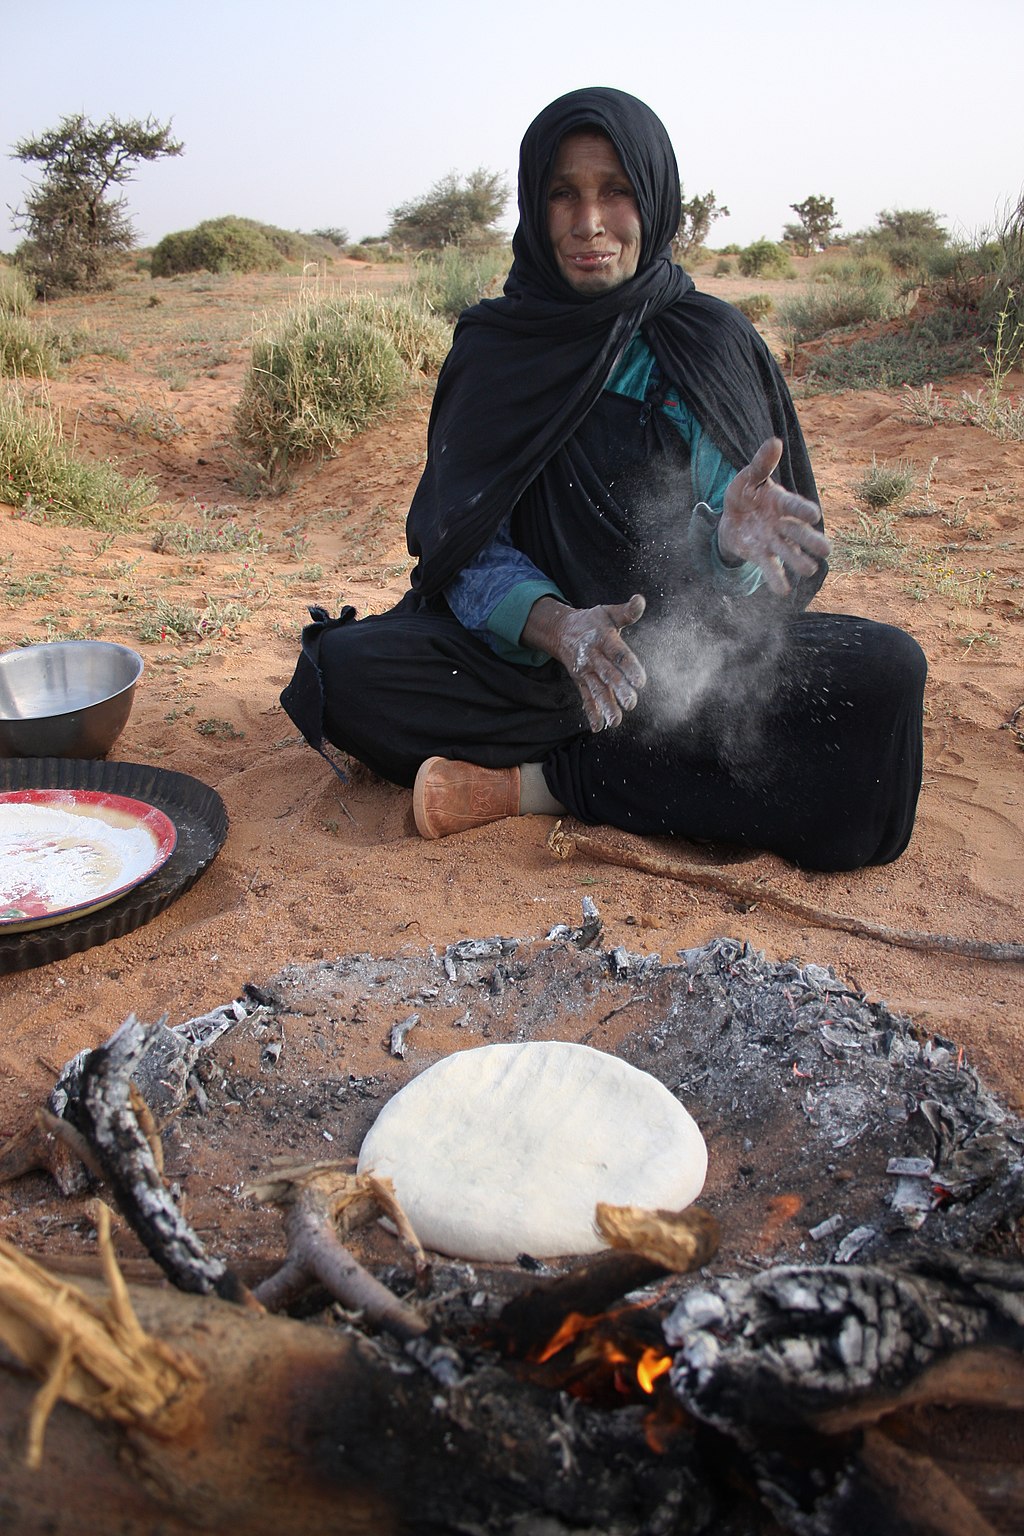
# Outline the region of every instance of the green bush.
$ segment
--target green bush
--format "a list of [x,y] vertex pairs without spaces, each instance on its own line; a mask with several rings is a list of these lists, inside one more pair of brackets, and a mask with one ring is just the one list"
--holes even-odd
[[765,238],[761,238],[741,250],[739,254],[738,262],[740,273],[744,276],[769,276],[788,277],[794,275],[790,259],[784,247]]
[[812,282],[823,282],[831,280],[861,283],[891,281],[893,277],[893,270],[883,255],[875,254],[858,254],[854,255],[835,255],[822,258],[814,267]]
[[336,293],[308,295],[280,316],[268,317],[253,342],[251,360],[235,415],[236,432],[243,448],[255,458],[270,482],[281,479],[291,459],[327,454],[376,419],[404,393],[415,372],[436,370],[450,343],[450,330],[410,297]]
[[862,388],[892,389],[905,386],[917,386],[941,376],[978,369],[981,356],[978,318],[942,309],[903,329],[869,340],[857,341],[845,346],[827,347],[815,356],[802,383],[807,393]]
[[712,275],[719,276],[723,276],[732,272],[732,263],[727,257],[721,256],[716,260]]
[[76,458],[63,436],[60,421],[44,399],[39,409],[29,409],[16,386],[0,386],[0,494],[28,516],[38,516],[59,524],[87,526],[114,531],[134,524],[140,511],[155,499],[155,487],[145,474],[127,479],[110,462],[87,462]]
[[782,300],[778,306],[777,323],[782,333],[797,343],[821,336],[830,331],[889,318],[899,311],[899,303],[895,288],[880,264],[867,262],[834,263],[833,274],[815,282],[807,291]]
[[1024,328],[1024,194],[1013,209],[1008,212],[994,236],[980,245],[975,255],[975,264],[991,281],[983,283],[978,309],[987,337],[993,338],[1001,316],[1007,315],[1015,326]]
[[58,354],[52,342],[43,331],[23,315],[0,312],[0,375],[41,377],[52,374],[60,364]]
[[272,271],[284,265],[286,256],[270,237],[269,228],[247,219],[228,216],[201,223],[193,229],[167,235],[153,249],[150,268],[154,277],[167,277],[204,270],[214,273]]
[[436,254],[421,257],[417,262],[412,284],[413,290],[432,311],[454,323],[463,309],[477,302],[485,296],[497,277],[508,270],[508,252],[502,248],[470,252],[452,244]]
[[891,239],[880,243],[887,259],[896,272],[908,275],[926,276],[945,251],[945,245],[926,239]]
[[771,296],[763,293],[742,296],[733,301],[735,306],[750,320],[755,323],[765,318],[773,310],[773,300]]
[[15,267],[0,264],[0,316],[5,315],[27,317],[34,303],[33,290],[22,272]]

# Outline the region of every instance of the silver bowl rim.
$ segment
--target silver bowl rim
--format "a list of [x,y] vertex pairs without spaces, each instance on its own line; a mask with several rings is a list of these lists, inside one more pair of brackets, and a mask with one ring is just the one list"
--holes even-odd
[[75,709],[40,714],[11,716],[0,713],[0,725],[15,725],[21,722],[50,720],[54,721],[80,714],[116,699],[135,688],[145,669],[144,657],[131,647],[122,643],[95,639],[40,642],[28,646],[14,647],[0,654],[0,670],[9,659],[32,653],[52,652],[57,649],[66,650],[102,649],[119,652],[134,659],[136,664],[134,675],[127,683]]

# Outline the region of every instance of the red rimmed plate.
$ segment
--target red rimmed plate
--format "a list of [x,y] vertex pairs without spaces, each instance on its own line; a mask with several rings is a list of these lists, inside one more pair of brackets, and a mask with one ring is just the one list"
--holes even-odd
[[0,793],[0,934],[25,932],[58,924],[99,910],[146,881],[168,862],[178,840],[174,824],[163,811],[140,800],[101,791],[69,789],[29,789]]

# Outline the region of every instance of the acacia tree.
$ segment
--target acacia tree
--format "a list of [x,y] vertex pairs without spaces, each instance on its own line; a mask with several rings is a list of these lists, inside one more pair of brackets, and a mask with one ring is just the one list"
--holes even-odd
[[480,167],[462,179],[454,170],[434,184],[426,195],[390,210],[389,239],[419,249],[438,249],[451,244],[472,243],[493,243],[502,237],[496,223],[508,201],[510,189],[506,176]]
[[883,255],[896,272],[924,277],[938,254],[947,249],[949,238],[940,220],[941,216],[928,209],[891,209],[881,211],[877,217],[877,226],[867,231],[863,241],[868,249]]
[[43,165],[42,181],[26,196],[24,208],[15,211],[15,224],[28,234],[17,253],[19,263],[35,277],[41,293],[95,289],[109,284],[113,260],[136,243],[132,223],[126,211],[126,199],[115,190],[131,179],[136,162],[181,155],[184,145],[171,137],[170,124],[160,124],[152,118],[122,121],[112,116],[97,125],[81,114],[65,116],[54,129],[14,144],[12,158]]
[[705,244],[713,222],[720,218],[729,216],[729,208],[718,204],[713,190],[686,200],[684,185],[680,183],[681,211],[680,223],[672,242],[674,253],[681,262]]
[[783,238],[791,243],[799,253],[807,255],[814,251],[824,250],[831,242],[841,222],[835,211],[834,199],[818,195],[810,195],[799,204],[789,205],[799,217],[799,223],[784,225]]

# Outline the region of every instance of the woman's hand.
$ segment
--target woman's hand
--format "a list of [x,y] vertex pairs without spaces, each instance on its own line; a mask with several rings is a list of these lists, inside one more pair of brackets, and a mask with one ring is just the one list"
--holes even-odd
[[770,477],[782,457],[782,441],[772,437],[761,444],[749,465],[737,474],[727,489],[717,532],[719,551],[726,560],[751,561],[759,567],[770,590],[783,597],[792,589],[791,577],[811,576],[816,571],[820,560],[827,557],[830,546],[825,534],[813,525],[821,518],[818,505],[784,488]]
[[542,597],[532,606],[521,636],[521,644],[545,651],[563,664],[577,685],[592,732],[620,724],[624,713],[636,707],[638,691],[646,683],[646,671],[621,636],[620,630],[638,621],[646,607],[645,599],[637,593],[625,604],[603,604],[587,609],[575,609],[551,597]]

